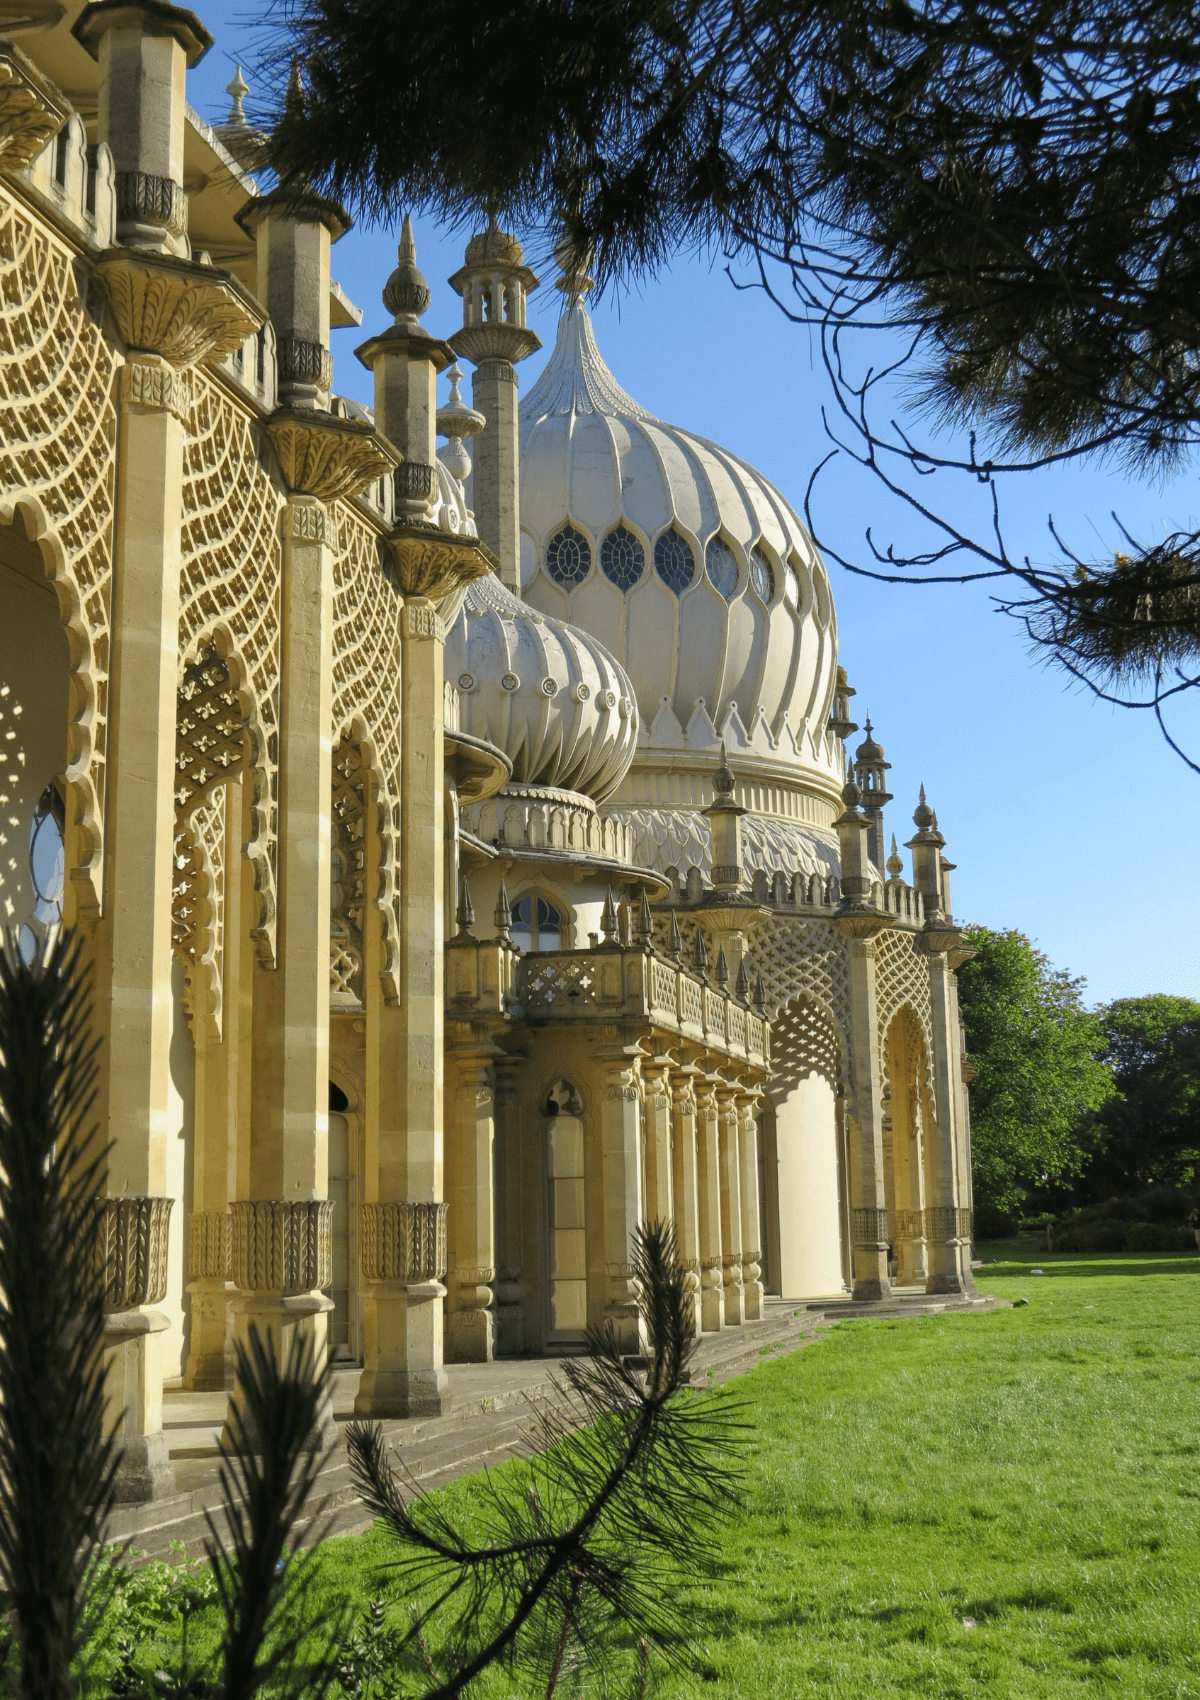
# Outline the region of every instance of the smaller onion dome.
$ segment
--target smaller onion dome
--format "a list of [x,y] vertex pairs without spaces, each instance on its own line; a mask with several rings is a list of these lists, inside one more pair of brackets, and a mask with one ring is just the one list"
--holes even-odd
[[512,760],[512,784],[575,791],[602,803],[619,784],[634,757],[639,725],[635,695],[629,677],[595,638],[527,606],[491,574],[467,586],[461,611],[445,638],[445,679],[460,692],[460,729],[499,747]]

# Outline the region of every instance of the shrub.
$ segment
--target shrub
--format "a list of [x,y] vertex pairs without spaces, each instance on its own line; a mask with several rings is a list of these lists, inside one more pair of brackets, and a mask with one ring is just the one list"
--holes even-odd
[[985,1203],[976,1208],[974,1215],[975,1238],[980,1239],[998,1239],[1012,1237],[1024,1226],[1015,1216],[993,1205]]
[[1180,1250],[1194,1243],[1194,1237],[1189,1230],[1156,1222],[1137,1222],[1130,1225],[1128,1231],[1127,1246],[1130,1251],[1147,1252]]

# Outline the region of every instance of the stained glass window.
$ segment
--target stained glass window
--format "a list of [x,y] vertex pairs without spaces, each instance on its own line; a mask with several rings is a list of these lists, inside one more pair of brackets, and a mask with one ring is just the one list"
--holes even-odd
[[642,545],[638,538],[624,526],[617,525],[604,539],[601,546],[601,568],[606,577],[623,592],[627,592],[642,579],[645,566],[645,557]]
[[654,556],[656,570],[660,579],[679,596],[692,584],[695,573],[695,561],[690,545],[676,530],[672,529],[660,535],[655,545]]
[[592,562],[590,546],[586,537],[572,526],[566,524],[551,538],[546,550],[546,566],[551,579],[569,591],[584,580],[590,571]]

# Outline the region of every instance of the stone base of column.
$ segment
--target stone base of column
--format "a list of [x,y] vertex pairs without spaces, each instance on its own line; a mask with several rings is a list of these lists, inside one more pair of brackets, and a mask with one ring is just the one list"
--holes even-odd
[[745,1320],[744,1290],[740,1260],[724,1266],[723,1272],[724,1304],[724,1318],[726,1327],[742,1326]]
[[515,1272],[500,1277],[495,1289],[494,1328],[494,1352],[497,1357],[518,1355],[525,1350],[525,1313],[523,1301],[526,1295],[526,1286]]
[[887,1245],[869,1246],[855,1245],[853,1249],[853,1275],[852,1300],[862,1302],[888,1299],[892,1292],[892,1283],[888,1273]]
[[759,1277],[761,1272],[757,1261],[743,1263],[743,1299],[745,1320],[748,1322],[762,1320],[764,1313],[765,1289]]
[[720,1262],[705,1264],[701,1272],[700,1301],[701,1326],[704,1333],[722,1331],[725,1325],[724,1296]]
[[926,1242],[922,1240],[896,1240],[895,1245],[896,1275],[895,1284],[899,1286],[925,1286],[928,1274]]
[[446,1361],[454,1363],[491,1362],[495,1355],[495,1331],[492,1311],[486,1308],[475,1308],[468,1310],[451,1310],[446,1319]]
[[[315,1290],[296,1294],[238,1292],[231,1302],[236,1341],[248,1346],[251,1330],[256,1330],[261,1341],[270,1342],[279,1363],[285,1362],[297,1330],[314,1339],[316,1364],[323,1365],[326,1357],[327,1314],[334,1308],[333,1301],[322,1290]],[[319,1451],[337,1443],[338,1431],[333,1417],[332,1398],[327,1393],[307,1441],[308,1450]],[[226,1446],[235,1441],[228,1413],[221,1437]],[[236,1377],[230,1393],[229,1406],[242,1404]]]
[[103,1348],[109,1421],[116,1419],[117,1468],[114,1483],[115,1503],[142,1503],[172,1495],[177,1489],[162,1426],[162,1384],[159,1335],[170,1327],[169,1317],[155,1310],[139,1307],[106,1315]]
[[379,1281],[368,1288],[364,1304],[364,1368],[355,1402],[356,1417],[442,1416],[449,1408],[449,1388],[443,1365],[443,1301],[447,1290],[438,1280],[411,1283]]
[[233,1345],[235,1333],[231,1302],[237,1293],[231,1282],[215,1277],[199,1277],[190,1282],[186,1289],[191,1298],[189,1350],[183,1376],[183,1387],[190,1391],[224,1391],[232,1386],[234,1369]]
[[974,1294],[977,1290],[970,1264],[970,1244],[965,1242],[929,1246],[929,1270],[924,1289],[928,1294],[969,1296]]

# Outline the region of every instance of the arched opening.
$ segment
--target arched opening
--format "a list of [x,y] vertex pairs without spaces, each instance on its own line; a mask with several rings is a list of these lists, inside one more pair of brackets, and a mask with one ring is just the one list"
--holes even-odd
[[335,1307],[328,1317],[328,1352],[332,1361],[359,1361],[354,1248],[355,1227],[357,1218],[356,1167],[354,1160],[354,1123],[347,1094],[334,1080],[329,1080],[328,1196],[334,1205],[332,1224],[332,1278],[328,1293]]
[[770,1089],[771,1108],[765,1129],[767,1149],[773,1160],[774,1175],[767,1174],[764,1192],[778,1214],[766,1234],[770,1282],[785,1299],[840,1294],[844,1285],[842,1233],[844,1180],[840,1158],[840,1121],[837,1087],[841,1071],[841,1048],[829,1017],[821,1007],[802,995],[791,1002],[772,1026],[772,1048],[774,1068]]
[[69,649],[56,593],[46,577],[42,550],[30,539],[20,509],[9,524],[0,527],[0,582],[5,612],[0,627],[0,922],[18,930],[23,952],[30,958],[51,925],[61,919],[64,881],[62,776],[66,768],[69,703]]
[[570,1081],[560,1079],[553,1082],[542,1104],[548,1249],[546,1302],[547,1310],[547,1342],[553,1346],[577,1346],[583,1341],[587,1324],[587,1264],[583,1104],[579,1092]]
[[893,1279],[898,1286],[925,1286],[928,1271],[925,1229],[924,1128],[921,1083],[925,1065],[925,1047],[919,1024],[907,1005],[898,1010],[889,1027],[885,1047],[886,1079],[883,1136],[885,1188],[891,1246],[890,1266]]

